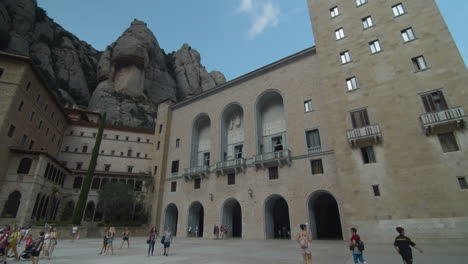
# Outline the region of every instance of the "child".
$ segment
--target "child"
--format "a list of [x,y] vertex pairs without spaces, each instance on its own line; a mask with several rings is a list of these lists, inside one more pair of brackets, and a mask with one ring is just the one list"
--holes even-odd
[[32,245],[33,241],[33,239],[32,235],[28,234],[27,233],[25,240],[26,242],[25,249],[29,249]]
[[103,246],[101,250],[100,255],[103,255],[101,254],[106,253],[108,241],[108,239],[106,235],[104,235],[103,240]]

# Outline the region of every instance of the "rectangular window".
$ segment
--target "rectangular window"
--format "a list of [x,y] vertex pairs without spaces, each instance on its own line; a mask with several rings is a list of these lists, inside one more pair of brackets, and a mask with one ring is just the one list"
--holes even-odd
[[48,108],[48,104],[45,104],[44,108],[44,112],[46,112]]
[[176,192],[177,186],[177,182],[173,181],[175,182],[171,182],[171,192]]
[[21,101],[18,107],[18,111],[21,112],[24,105],[24,103],[25,102]]
[[157,150],[161,149],[160,148],[160,141],[158,141],[157,144]]
[[330,9],[330,14],[331,18],[335,17],[339,15],[339,11],[337,6],[334,7]]
[[127,152],[127,156],[130,157],[132,156],[132,151],[130,148]]
[[140,153],[138,151],[136,154],[137,159],[138,158],[140,157]]
[[350,54],[349,51],[347,51],[340,53],[340,55],[342,64],[345,64],[350,62],[351,60]]
[[43,123],[42,119],[39,123],[38,128],[39,131],[42,127]]
[[106,171],[106,172],[110,171],[111,164],[105,164],[104,167],[104,171]]
[[352,122],[353,128],[359,128],[367,126],[371,125],[370,124],[366,108],[362,110],[354,111],[350,113]]
[[119,140],[119,135],[115,135],[115,139],[118,140]]
[[74,152],[78,152],[78,148],[76,148],[75,147]]
[[208,152],[206,153],[204,153],[203,160],[203,165],[208,166],[210,165],[210,153]]
[[120,156],[123,156],[124,154],[124,152],[122,152],[121,151]]
[[424,56],[420,56],[412,58],[413,65],[416,71],[419,71],[424,70],[428,68],[427,64],[424,58]]
[[147,158],[148,156],[148,154],[144,154],[146,155],[143,157]]
[[33,120],[35,113],[33,110],[30,115],[29,121],[33,121]]
[[41,95],[39,93],[36,98],[36,103],[39,103]]
[[111,150],[111,155],[114,156],[115,154],[115,150]]
[[66,146],[65,148],[65,152],[69,152],[69,146]]
[[81,162],[77,162],[76,164],[76,168],[77,170],[81,170],[83,165],[83,163]]
[[353,77],[346,79],[347,90],[349,91],[353,90],[358,89],[358,85],[357,82],[356,77],[353,76]]
[[359,6],[363,5],[363,4],[367,3],[367,0],[356,0],[356,5]]
[[230,185],[234,185],[235,183],[235,173],[230,173],[228,174],[227,175],[227,184]]
[[92,133],[92,136],[95,138],[97,135],[97,133]]
[[127,135],[126,137],[126,141],[129,141],[129,137]]
[[444,96],[441,90],[422,95],[421,97],[425,110],[427,113],[443,111],[448,109],[448,106],[444,97]]
[[149,143],[150,143],[150,139],[146,139],[146,142]]
[[344,38],[344,30],[345,29],[341,28],[336,30],[335,31],[336,40],[340,40],[340,39]]
[[2,77],[4,73],[4,69],[2,68],[0,68],[0,79]]
[[180,139],[176,139],[176,148],[179,148],[180,143]]
[[308,101],[304,101],[304,106],[305,112],[311,112],[312,110],[312,104],[311,100],[306,100]]
[[415,39],[415,36],[413,31],[412,28],[408,28],[401,31],[401,32],[404,42],[407,42]]
[[31,139],[29,146],[30,151],[33,147],[35,142],[32,140]]
[[466,179],[466,177],[458,177],[458,181],[461,189],[465,190],[468,189],[468,185]]
[[14,125],[10,125],[8,132],[8,137],[13,137],[16,127]]
[[26,89],[26,91],[30,91],[29,90],[31,86],[31,82],[30,80],[27,84]]
[[159,132],[157,133],[161,134],[163,126],[161,123],[159,126]]
[[80,132],[80,136],[84,136],[84,132]]
[[274,167],[270,167],[268,168],[269,178],[270,180],[274,180],[279,178],[278,167],[276,166]]
[[235,157],[237,159],[241,159],[243,156],[243,145],[238,145],[234,147]]
[[312,130],[306,131],[306,139],[307,147],[309,151],[309,153],[312,152],[320,152],[321,150],[321,144],[319,130],[317,129]]
[[179,171],[179,160],[174,160],[173,162],[172,160],[171,173],[173,174],[177,174]]
[[372,18],[373,17],[370,16],[366,17],[362,19],[363,29],[366,29],[372,27],[374,25],[373,22]]
[[376,41],[369,42],[369,46],[371,51],[371,54],[373,54],[381,51],[382,50],[381,48],[381,44],[380,46],[379,40],[374,40]]
[[202,179],[198,178],[194,180],[194,189],[200,189],[201,184],[201,180]]
[[404,14],[405,12],[403,5],[400,2],[399,4],[392,6],[392,8],[394,16],[395,17],[399,16]]
[[133,172],[133,168],[135,167],[131,166],[127,166],[127,171],[128,173],[132,173]]
[[456,140],[455,136],[453,132],[451,132],[447,133],[439,134],[438,137],[444,153],[450,152],[459,151],[459,147]]
[[278,136],[280,137],[273,137],[272,139],[272,143],[273,149],[275,152],[280,151],[284,150],[283,149],[282,138],[283,140],[282,136]]
[[312,160],[310,161],[312,173],[312,175],[319,174],[323,174],[324,172],[323,168],[322,159],[318,159],[316,160]]
[[154,166],[154,175],[156,175],[158,168],[158,166]]
[[372,163],[376,163],[376,160],[374,151],[372,146],[366,146],[368,147],[363,147],[361,148],[361,152],[364,164]]
[[141,138],[139,136],[137,139],[137,142],[141,142]]
[[86,145],[82,147],[82,152],[85,153],[86,153],[88,149],[88,145],[87,147]]
[[23,135],[23,136],[20,143],[21,146],[25,146],[28,138],[27,135]]
[[374,196],[381,196],[380,189],[379,190],[379,185],[372,185]]
[[142,191],[143,187],[143,182],[141,181],[136,181],[135,184],[135,191]]

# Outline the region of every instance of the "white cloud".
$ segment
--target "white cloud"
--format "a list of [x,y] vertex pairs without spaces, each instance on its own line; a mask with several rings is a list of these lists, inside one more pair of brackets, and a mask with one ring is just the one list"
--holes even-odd
[[248,34],[249,38],[253,38],[260,34],[264,33],[267,28],[277,26],[279,22],[280,10],[279,6],[272,1],[274,0],[240,0],[239,11],[243,13],[248,15],[252,20]]

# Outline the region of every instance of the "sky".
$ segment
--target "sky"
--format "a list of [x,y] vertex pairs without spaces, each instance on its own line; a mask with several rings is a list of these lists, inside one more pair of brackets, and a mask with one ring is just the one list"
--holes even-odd
[[[38,5],[46,10],[47,14],[66,29],[95,48],[102,51],[119,37],[135,18],[144,21],[155,35],[160,45],[167,53],[178,50],[185,42],[200,52],[203,64],[208,71],[217,70],[223,72],[228,80],[233,79],[314,45],[311,23],[308,14],[307,0],[131,0],[38,0]],[[436,0],[444,18],[466,63],[468,59],[468,36],[465,31],[468,20],[468,0]]]

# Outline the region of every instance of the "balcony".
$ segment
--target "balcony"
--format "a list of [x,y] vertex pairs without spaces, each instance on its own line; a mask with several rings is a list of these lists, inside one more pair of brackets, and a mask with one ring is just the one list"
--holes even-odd
[[347,135],[348,141],[352,146],[356,146],[360,143],[365,143],[372,142],[376,144],[382,141],[382,136],[381,131],[379,125],[369,125],[371,126],[367,126],[359,128],[352,129],[347,131]]
[[184,176],[185,179],[190,180],[196,178],[201,178],[208,177],[210,171],[209,170],[209,166],[205,165],[203,165],[201,166],[193,167],[184,169],[185,172],[183,176]]
[[264,168],[269,167],[276,166],[282,167],[284,163],[285,164],[291,165],[291,157],[289,148],[284,150],[256,155],[256,156],[253,157],[253,162],[257,170],[260,166],[260,168]]
[[464,111],[462,107],[453,108],[437,112],[427,113],[420,115],[420,120],[425,133],[427,135],[434,132],[434,128],[441,127],[455,126],[457,128],[461,128],[464,126],[465,118]]
[[308,148],[308,154],[310,155],[322,152],[322,150],[321,146],[314,146],[316,147],[312,147]]
[[235,171],[236,173],[240,172],[244,172],[246,168],[246,162],[244,158],[241,158],[237,159],[229,160],[225,161],[217,162],[215,166],[215,170],[218,176],[220,175],[224,175],[226,173],[231,171]]

